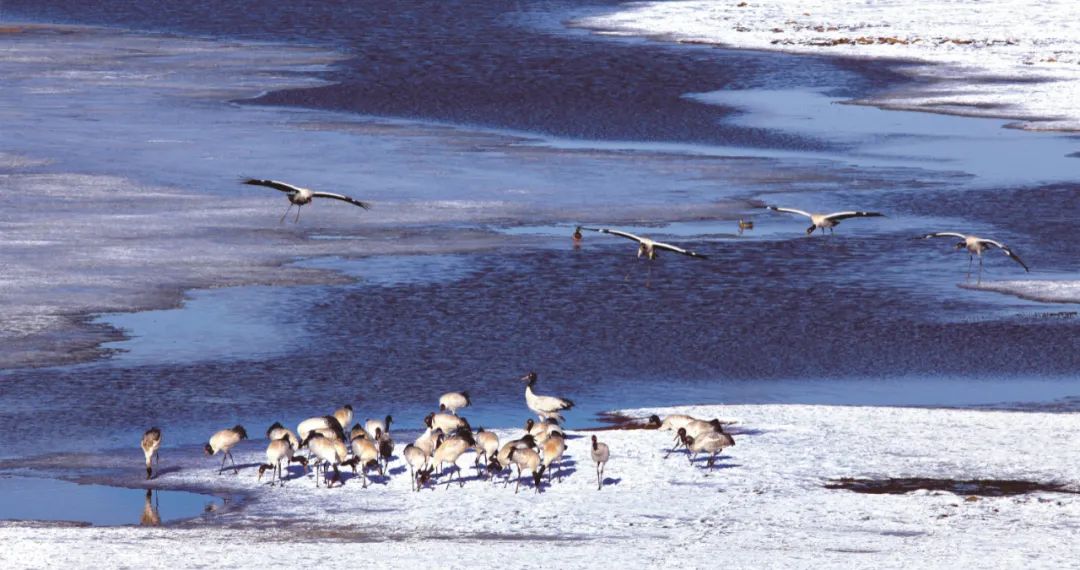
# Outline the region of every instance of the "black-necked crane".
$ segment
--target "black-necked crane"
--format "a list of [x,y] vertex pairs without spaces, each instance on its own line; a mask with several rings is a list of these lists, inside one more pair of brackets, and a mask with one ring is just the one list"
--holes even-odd
[[374,439],[377,445],[383,470],[388,469],[390,460],[393,455],[394,447],[394,442],[389,433],[385,432],[377,428]]
[[353,407],[349,403],[336,410],[332,414],[342,428],[343,429],[351,423],[353,419]]
[[494,432],[488,431],[481,427],[476,432],[473,437],[476,441],[476,458],[475,465],[479,471],[479,462],[482,457],[485,470],[499,450],[499,438]]
[[527,407],[538,415],[541,420],[549,418],[560,420],[562,419],[560,412],[564,410],[569,410],[573,408],[574,404],[572,400],[551,396],[544,396],[535,394],[533,387],[536,382],[538,377],[535,372],[531,372],[521,379],[527,382],[525,392],[525,396]]
[[471,432],[471,428],[467,420],[462,416],[446,413],[429,413],[425,418],[425,425],[433,429],[439,429],[445,434],[452,435],[455,431],[469,429]]
[[955,249],[966,249],[969,254],[969,263],[968,276],[969,278],[975,256],[979,258],[979,280],[981,276],[983,261],[982,252],[992,248],[997,248],[1024,268],[1026,272],[1030,271],[1027,265],[1006,245],[997,241],[954,232],[937,232],[924,235],[916,239],[940,238],[945,237],[958,238],[962,241],[955,244]]
[[[527,434],[520,438],[509,441],[502,445],[494,459],[489,459],[488,471],[494,475],[511,466],[510,453],[516,449],[525,449],[534,450],[538,449],[536,442],[531,434]],[[504,483],[504,487],[508,484],[510,475],[508,474]]]
[[296,217],[293,223],[298,222],[301,207],[312,202],[313,198],[328,198],[343,201],[360,207],[366,210],[372,207],[369,203],[354,199],[346,195],[327,192],[316,191],[279,181],[264,179],[245,179],[243,184],[268,187],[287,193],[290,204],[280,221],[283,221],[293,206],[297,207]]
[[[665,459],[681,445],[685,446],[686,436],[696,438],[706,433],[723,431],[722,424],[719,419],[715,419],[707,421],[697,419],[693,419],[678,429],[675,438],[675,442],[672,447],[664,457]],[[689,455],[689,448],[687,452]]]
[[353,457],[342,463],[351,467],[355,474],[358,466],[363,477],[363,488],[367,488],[368,482],[367,471],[373,468],[378,470],[381,476],[384,472],[379,461],[379,451],[377,443],[374,440],[366,438],[353,439],[351,444]]
[[[441,475],[444,463],[449,463],[456,469],[459,486],[464,486],[464,481],[461,475],[461,468],[456,464],[460,456],[474,447],[477,443],[469,429],[461,429],[453,436],[444,440],[434,452],[432,463]],[[447,479],[447,489],[455,473],[451,472]]]
[[543,445],[547,441],[549,437],[556,434],[560,435],[564,435],[560,424],[554,419],[549,417],[537,422],[531,419],[526,419],[525,431],[533,436],[537,444]]
[[[561,460],[566,450],[565,438],[561,432],[555,432],[549,436],[542,445],[542,462],[541,471],[547,471],[550,483],[552,475],[551,473],[554,463]],[[562,475],[562,470],[560,465],[558,479],[561,483]]]
[[602,489],[603,477],[603,473],[610,456],[609,448],[607,444],[599,442],[596,435],[591,436],[591,456],[596,466],[598,485],[598,490]]
[[511,448],[508,455],[508,460],[518,467],[518,471],[517,484],[515,488],[515,495],[520,487],[521,478],[524,471],[529,471],[533,479],[535,492],[539,493],[540,491],[542,472],[540,455],[530,448]]
[[393,419],[391,415],[387,415],[383,420],[375,419],[368,419],[365,423],[365,430],[370,438],[375,438],[376,431],[381,431],[387,434],[389,434],[391,430],[391,426]]
[[724,449],[735,445],[734,439],[721,429],[718,431],[711,431],[703,433],[697,436],[684,435],[684,444],[690,453],[688,458],[691,464],[698,453],[709,453],[710,455],[707,466],[711,469],[713,467],[716,458]]
[[316,487],[320,487],[320,480],[319,467],[322,466],[323,477],[325,477],[327,465],[331,466],[334,471],[334,475],[326,488],[332,487],[334,482],[340,481],[339,465],[346,463],[348,452],[343,438],[331,438],[325,436],[317,430],[312,430],[301,443],[301,448],[307,447],[314,457],[314,464]]
[[449,392],[442,395],[439,400],[440,411],[449,413],[456,415],[458,410],[471,405],[471,400],[467,391],[461,392]]
[[162,441],[162,434],[160,429],[156,427],[152,427],[143,434],[141,441],[141,448],[144,454],[147,479],[152,479],[152,462],[159,462],[158,452]]
[[233,427],[219,431],[212,435],[208,443],[204,446],[204,450],[207,455],[212,456],[219,452],[223,453],[223,459],[219,474],[220,475],[225,466],[226,459],[231,461],[234,469],[234,473],[238,473],[238,469],[231,453],[231,449],[237,445],[241,440],[249,438],[246,431],[240,424]]
[[266,451],[267,463],[260,465],[257,480],[261,482],[261,478],[266,470],[271,470],[271,479],[269,484],[273,486],[276,481],[280,486],[284,486],[283,464],[296,463],[302,464],[306,473],[308,464],[304,457],[294,456],[296,449],[291,442],[287,433],[278,438],[270,440]]
[[829,214],[812,213],[792,208],[786,208],[770,205],[765,207],[772,211],[792,213],[804,216],[811,220],[811,224],[806,231],[808,235],[812,234],[815,230],[819,229],[824,233],[827,228],[832,234],[835,227],[842,221],[850,218],[863,217],[883,217],[884,215],[878,212],[858,211],[849,211],[837,212]]
[[421,487],[422,481],[426,482],[427,478],[421,475],[426,472],[429,478],[433,467],[428,467],[429,454],[423,449],[413,444],[409,444],[404,447],[403,454],[404,458],[410,469],[410,478],[412,482],[412,487],[414,491],[419,491]]
[[275,422],[266,430],[266,438],[271,441],[280,439],[283,437],[287,438],[291,445],[294,451],[299,448],[300,440],[292,431],[285,427],[279,422]]
[[414,445],[424,451],[428,457],[432,456],[445,434],[441,429],[432,428],[429,421],[427,423],[427,428],[424,433],[415,440]]
[[301,442],[307,439],[309,435],[313,432],[319,433],[328,438],[345,440],[345,435],[343,427],[333,415],[319,416],[306,419],[298,425],[297,433]]
[[617,236],[632,240],[638,243],[638,257],[646,256],[648,260],[653,260],[657,258],[659,250],[668,251],[687,256],[706,259],[707,256],[669,244],[622,231],[605,228],[593,228],[581,226],[579,230],[583,229]]

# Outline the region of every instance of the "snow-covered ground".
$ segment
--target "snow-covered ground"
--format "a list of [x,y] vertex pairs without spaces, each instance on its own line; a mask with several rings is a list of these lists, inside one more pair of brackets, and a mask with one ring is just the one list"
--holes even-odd
[[1026,129],[1080,130],[1080,3],[1064,0],[955,0],[947,2],[908,2],[901,0],[678,0],[670,2],[631,3],[613,13],[579,19],[574,24],[615,34],[642,35],[684,42],[711,43],[738,48],[857,57],[906,59],[921,63],[900,70],[922,80],[899,91],[878,95],[869,103],[896,108],[1022,119],[1019,125]]
[[[110,566],[183,567],[198,563],[226,567],[367,562],[396,567],[438,564],[453,567],[504,564],[510,561],[559,566],[799,567],[828,565],[850,567],[1067,567],[1080,553],[1075,537],[1080,527],[1080,496],[1068,493],[1038,493],[1005,497],[977,497],[934,491],[872,495],[824,488],[829,479],[909,477],[960,479],[1013,479],[1064,483],[1078,490],[1080,417],[1076,414],[900,408],[785,405],[743,405],[628,411],[633,416],[679,412],[733,420],[737,443],[711,472],[679,455],[662,458],[671,433],[646,430],[596,432],[613,449],[605,489],[597,492],[586,431],[570,441],[564,480],[537,494],[472,479],[465,486],[411,493],[399,459],[389,480],[362,490],[359,479],[348,479],[342,488],[316,489],[311,478],[291,480],[283,489],[257,485],[254,464],[261,460],[264,441],[251,442],[236,453],[241,475],[216,475],[216,461],[178,450],[162,450],[164,473],[155,485],[237,492],[252,496],[242,509],[172,528],[82,528],[10,524],[0,527],[3,567],[83,566],[90,560]],[[136,483],[142,457],[134,452],[131,483]]]

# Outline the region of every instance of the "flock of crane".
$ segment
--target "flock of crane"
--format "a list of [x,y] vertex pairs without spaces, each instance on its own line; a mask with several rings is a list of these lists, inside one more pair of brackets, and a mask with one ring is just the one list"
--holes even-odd
[[[340,194],[316,191],[279,181],[266,179],[245,179],[244,184],[268,187],[287,193],[289,206],[281,218],[283,222],[293,206],[297,206],[296,221],[298,222],[301,207],[312,202],[313,198],[328,198],[346,202],[368,210],[371,204]],[[995,240],[954,232],[936,232],[919,236],[915,239],[942,238],[957,238],[962,240],[955,244],[956,250],[965,249],[969,254],[969,277],[976,257],[979,261],[979,275],[981,279],[984,252],[995,247],[1028,271],[1028,266],[1005,244]],[[573,235],[576,244],[582,240],[582,229],[626,238],[638,242],[638,256],[653,260],[657,258],[659,251],[667,251],[691,257],[706,259],[705,255],[670,244],[614,229],[578,226]],[[805,232],[810,235],[817,231],[833,233],[836,226],[843,220],[862,217],[883,217],[882,213],[863,211],[845,211],[826,214],[768,205],[769,210],[800,215],[808,218],[812,222]],[[739,220],[739,233],[753,228],[753,223]]]
[[[522,478],[529,475],[536,493],[541,491],[543,474],[547,472],[549,485],[555,468],[562,480],[561,462],[567,448],[561,412],[574,408],[570,399],[535,394],[536,372],[531,372],[521,379],[526,382],[525,397],[527,407],[538,415],[539,421],[527,419],[522,437],[501,443],[496,433],[479,428],[474,432],[469,422],[457,412],[473,403],[467,392],[448,392],[439,398],[439,411],[426,415],[422,434],[403,448],[401,454],[409,467],[412,490],[418,491],[446,472],[446,488],[450,486],[456,473],[459,486],[465,485],[458,459],[470,451],[474,453],[474,466],[481,476],[493,479],[504,472],[504,486],[510,484],[513,468],[517,468],[515,493],[519,492]],[[392,416],[355,423],[347,433],[344,427],[353,422],[353,407],[347,404],[328,415],[309,418],[300,422],[295,433],[277,421],[267,429],[266,462],[258,466],[258,481],[269,471],[269,485],[283,485],[288,464],[299,463],[306,473],[313,468],[316,487],[329,477],[327,489],[341,482],[340,467],[348,467],[363,478],[362,488],[368,488],[368,471],[375,470],[382,476],[386,474],[397,447],[391,435]],[[676,432],[673,444],[664,459],[680,447],[684,448],[692,464],[698,453],[709,454],[708,468],[712,468],[718,455],[736,443],[718,419],[703,420],[684,415],[672,415],[662,420],[654,414],[643,427]],[[240,474],[231,452],[234,447],[249,436],[242,424],[215,432],[203,448],[208,456],[223,455],[218,475],[224,472],[229,461],[235,474]],[[144,433],[140,444],[144,454],[147,480],[153,477],[153,466],[160,462],[159,452],[163,439],[161,428],[153,427]],[[590,452],[595,469],[598,490],[603,489],[605,468],[610,457],[610,448],[593,434]],[[446,465],[454,466],[454,470],[443,470]]]

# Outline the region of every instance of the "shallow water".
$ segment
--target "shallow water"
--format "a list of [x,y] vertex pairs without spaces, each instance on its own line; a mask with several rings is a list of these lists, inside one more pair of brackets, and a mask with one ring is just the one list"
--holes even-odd
[[0,476],[0,495],[10,498],[0,502],[0,520],[37,521],[58,521],[88,523],[97,526],[134,525],[155,526],[193,518],[215,510],[223,504],[222,500],[213,496],[181,491],[171,491],[132,489],[100,485],[78,484],[56,479],[4,476]]

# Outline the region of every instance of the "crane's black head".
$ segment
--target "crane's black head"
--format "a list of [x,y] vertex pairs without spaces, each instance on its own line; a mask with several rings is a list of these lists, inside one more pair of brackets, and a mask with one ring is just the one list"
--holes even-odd
[[258,475],[257,480],[260,481],[265,471],[273,468],[272,464],[260,464],[258,470]]
[[955,244],[955,249],[959,250],[962,249],[966,248],[966,244],[967,245],[965,241],[962,241]]
[[661,427],[662,423],[658,415],[654,415],[656,414],[650,416],[647,422],[646,427],[651,428],[656,428]]
[[527,434],[519,440],[522,442],[522,443],[531,448],[537,448],[534,436],[530,434]]
[[275,430],[279,429],[283,429],[285,427],[279,422],[274,422],[266,431],[266,436],[268,439],[271,437],[271,433]]
[[204,452],[208,455],[212,456],[214,453],[212,446],[208,443],[204,445]]
[[391,415],[387,415],[385,418],[385,424],[387,432],[389,432],[391,424],[393,421],[393,419]]
[[468,391],[464,391],[460,393],[464,396],[466,402],[466,406],[471,405],[471,398]]
[[300,443],[299,448],[303,448],[309,446],[311,440],[318,438],[324,437],[322,434],[316,431],[311,431],[304,440]]
[[416,478],[418,487],[423,487],[431,478],[433,471],[434,467],[432,466],[425,469],[418,470],[416,474]]
[[526,422],[525,427],[526,432],[531,432],[532,428],[534,427],[535,423],[533,419],[529,418]]
[[598,436],[595,435],[591,436],[592,448],[596,450],[598,443],[597,437]]
[[522,380],[526,381],[529,386],[531,386],[535,383],[537,379],[537,375],[534,371],[530,371],[527,375],[522,378]]
[[347,404],[343,406],[344,408],[345,409],[351,412],[353,411],[353,406],[352,408],[351,404]]
[[467,429],[460,430],[457,435],[470,447],[474,447],[476,444],[476,442],[471,431],[471,430]]
[[342,466],[347,466],[351,468],[354,473],[356,473],[358,464],[360,460],[360,458],[354,455],[353,457],[341,463]]
[[717,418],[713,418],[709,423],[716,429],[722,431],[723,427],[721,421]]
[[248,439],[248,435],[244,427],[238,424],[232,428],[232,431],[238,435],[241,440]]
[[440,403],[439,408],[440,412],[445,412],[447,409],[446,405],[442,403]]
[[431,428],[433,424],[432,424],[434,416],[434,413],[429,413],[424,419],[424,423],[426,427]]
[[305,457],[301,456],[295,456],[289,459],[291,463],[298,463],[302,465],[306,472],[308,467],[308,461]]
[[382,434],[382,430],[379,426],[375,428],[374,438],[377,440],[381,439]]

